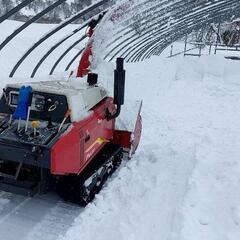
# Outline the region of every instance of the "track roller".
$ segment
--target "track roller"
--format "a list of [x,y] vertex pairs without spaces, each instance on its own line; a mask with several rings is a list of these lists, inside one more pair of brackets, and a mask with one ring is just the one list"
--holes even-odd
[[107,144],[100,153],[82,173],[78,176],[75,175],[63,176],[60,177],[57,183],[57,191],[60,196],[66,201],[76,203],[85,206],[94,199],[95,195],[101,190],[104,184],[108,178],[120,165],[123,157],[123,151],[121,147],[117,145],[111,144]]

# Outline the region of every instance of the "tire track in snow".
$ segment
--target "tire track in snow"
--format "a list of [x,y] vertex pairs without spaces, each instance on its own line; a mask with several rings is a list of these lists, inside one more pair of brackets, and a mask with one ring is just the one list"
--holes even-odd
[[42,219],[27,236],[26,240],[54,240],[59,236],[63,235],[71,226],[75,218],[80,214],[81,210],[81,208],[77,206],[67,203],[59,202],[55,207],[51,209],[49,213]]
[[70,204],[66,204],[60,201],[58,197],[54,195],[49,194],[45,196],[41,196],[37,195],[32,198],[22,196],[9,193],[1,192],[0,195],[0,225],[1,239],[6,240],[16,240],[16,236],[18,239],[25,240],[34,239],[38,240],[42,239],[51,240],[56,239],[59,235],[64,234],[73,222],[75,217],[82,211],[80,207]]

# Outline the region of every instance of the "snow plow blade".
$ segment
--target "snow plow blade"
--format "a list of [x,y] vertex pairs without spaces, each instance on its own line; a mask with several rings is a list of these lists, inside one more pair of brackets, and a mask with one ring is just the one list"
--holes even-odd
[[120,144],[124,149],[128,151],[130,157],[134,154],[137,149],[138,146],[140,141],[142,130],[142,120],[141,115],[142,101],[137,100],[139,101],[125,103],[124,107],[123,107],[120,115],[116,121],[116,129],[114,135],[114,141],[116,144]]

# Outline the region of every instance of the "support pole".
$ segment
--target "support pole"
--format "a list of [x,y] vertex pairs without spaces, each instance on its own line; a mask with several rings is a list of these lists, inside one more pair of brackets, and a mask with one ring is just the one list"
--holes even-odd
[[217,52],[218,43],[220,40],[220,35],[219,37],[220,33],[220,22],[218,25],[217,37],[216,41],[214,54],[218,53]]
[[184,56],[186,56],[187,48],[188,34],[186,34],[185,39],[184,53]]

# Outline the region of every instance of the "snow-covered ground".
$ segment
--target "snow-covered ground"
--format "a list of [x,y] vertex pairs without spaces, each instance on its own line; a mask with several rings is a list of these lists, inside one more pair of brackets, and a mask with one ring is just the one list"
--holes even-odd
[[[223,240],[240,240],[240,164],[238,160],[240,156],[240,93],[239,62],[227,60],[222,56],[204,56],[200,58],[186,58],[180,57],[168,59],[161,57],[155,57],[145,62],[134,64],[126,64],[127,74],[126,101],[141,98],[144,102],[142,111],[143,123],[143,130],[142,141],[136,154],[131,161],[125,161],[122,166],[113,176],[93,202],[84,209],[63,203],[55,196],[38,196],[33,199],[6,193],[0,193],[0,221],[1,239],[5,240],[20,239],[27,240],[31,239],[88,240],[147,240],[196,240],[200,239]],[[111,89],[112,71],[113,66],[109,64],[102,64],[99,68],[101,81]],[[10,61],[6,63],[7,55],[0,55],[0,66],[6,65],[0,76],[4,81],[0,82],[2,88],[8,80],[6,74],[14,60],[13,52]],[[15,43],[15,48],[20,49],[25,38],[20,38]],[[21,79],[25,76],[28,65],[22,73],[18,73]]]
[[238,190],[240,182],[240,165],[238,159],[240,155],[240,114],[238,110],[240,106],[239,62],[227,61],[221,56],[211,56],[199,58],[183,58],[169,59],[153,58],[146,62],[127,65],[127,96],[131,98],[137,98],[141,97],[144,101],[143,110],[143,133],[141,145],[134,159],[124,165],[102,191],[94,202],[87,207],[76,220],[74,226],[69,230],[64,238],[73,240],[84,239],[117,239],[121,240],[146,239],[180,239],[184,240],[201,239],[223,239],[237,240],[240,236],[240,229],[239,225],[240,217],[240,194]]

